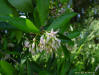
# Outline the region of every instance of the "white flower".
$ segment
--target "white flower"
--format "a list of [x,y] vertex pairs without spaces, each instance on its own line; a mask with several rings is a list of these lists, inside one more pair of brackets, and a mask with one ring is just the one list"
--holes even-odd
[[36,46],[36,39],[34,37],[33,42],[33,43],[29,45],[29,51],[33,54],[35,54]]
[[53,31],[53,28],[50,32],[46,32],[45,34],[41,36],[39,45],[41,46],[39,46],[41,51],[46,50],[48,52],[52,52],[52,50],[56,50],[60,47],[61,43],[60,45],[61,41],[61,40],[58,39],[57,36],[58,31],[54,32],[56,31]]
[[25,47],[29,47],[29,41],[27,40],[26,39],[24,43]]
[[54,32],[52,28],[50,33],[46,32],[46,35],[50,37],[55,37],[58,32],[59,31]]
[[40,39],[40,44],[46,45],[45,44],[44,35],[42,35]]
[[61,44],[61,40],[60,40],[57,38],[55,38],[55,39],[60,47]]
[[52,51],[56,51],[61,45],[61,40],[57,38],[57,35],[58,31],[53,31],[53,29],[49,32],[47,32],[43,34],[40,38],[40,40],[39,44],[36,43],[36,39],[34,37],[33,42],[30,46],[29,44],[29,51],[33,54],[35,54],[37,52],[41,52],[45,50],[47,53],[51,53]]
[[32,49],[36,48],[35,47],[35,43],[32,44]]

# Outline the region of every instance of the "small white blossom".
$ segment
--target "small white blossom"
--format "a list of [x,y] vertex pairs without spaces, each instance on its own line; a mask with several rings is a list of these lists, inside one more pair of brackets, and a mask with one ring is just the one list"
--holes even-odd
[[53,28],[50,32],[46,32],[45,34],[41,36],[39,46],[40,44],[39,48],[40,46],[40,51],[46,50],[48,52],[52,52],[52,50],[56,50],[60,47],[61,43],[60,45],[61,41],[61,40],[58,39],[57,36],[58,31],[54,32],[56,31],[53,31]]
[[36,46],[36,41],[35,43],[36,39],[34,37],[33,42],[30,46],[29,44],[29,51],[33,54],[35,54]]
[[40,44],[45,45],[44,35],[42,35],[40,39]]
[[52,29],[50,33],[48,32],[46,32],[46,35],[50,37],[56,37],[56,35],[58,32],[59,31],[54,32],[53,29]]
[[36,48],[35,47],[35,43],[32,44],[32,49]]
[[27,47],[29,47],[29,41],[27,40],[26,39],[24,43],[25,47],[29,48]]

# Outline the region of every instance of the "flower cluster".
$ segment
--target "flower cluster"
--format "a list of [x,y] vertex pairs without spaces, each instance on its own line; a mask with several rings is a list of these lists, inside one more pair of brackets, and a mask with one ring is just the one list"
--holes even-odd
[[35,54],[35,52],[41,52],[45,50],[47,53],[54,51],[56,51],[61,45],[61,40],[57,38],[58,34],[57,36],[58,31],[54,32],[56,31],[53,31],[53,29],[49,32],[47,32],[43,34],[40,38],[40,41],[37,45],[36,40],[34,37],[33,42],[32,44],[29,44],[29,42],[25,42],[25,46],[30,49],[28,50],[33,54]]
[[36,52],[36,39],[34,38],[32,43],[31,44],[29,40],[25,40],[24,44],[25,48],[28,48],[29,49],[29,53],[30,52],[33,54],[37,53]]
[[41,36],[39,46],[40,51],[46,50],[48,52],[53,52],[51,51],[56,50],[60,47],[61,43],[60,45],[61,41],[61,40],[58,39],[57,36],[58,31],[54,32],[53,29],[49,32],[46,32],[45,34]]

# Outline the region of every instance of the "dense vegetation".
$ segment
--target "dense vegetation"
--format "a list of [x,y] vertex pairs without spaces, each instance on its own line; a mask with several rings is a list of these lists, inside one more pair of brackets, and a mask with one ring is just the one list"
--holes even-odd
[[99,75],[99,1],[97,0],[0,0],[0,75]]

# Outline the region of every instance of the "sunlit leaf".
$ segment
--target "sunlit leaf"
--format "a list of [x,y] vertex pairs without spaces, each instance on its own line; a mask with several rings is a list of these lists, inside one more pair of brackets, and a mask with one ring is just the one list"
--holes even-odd
[[28,19],[21,18],[13,17],[14,18],[5,16],[0,16],[0,21],[2,21],[7,22],[7,23],[12,25],[18,29],[22,31],[27,32],[39,33],[39,31],[32,22]]
[[12,65],[5,61],[0,61],[0,69],[2,72],[3,73],[6,75],[14,75],[14,69]]

